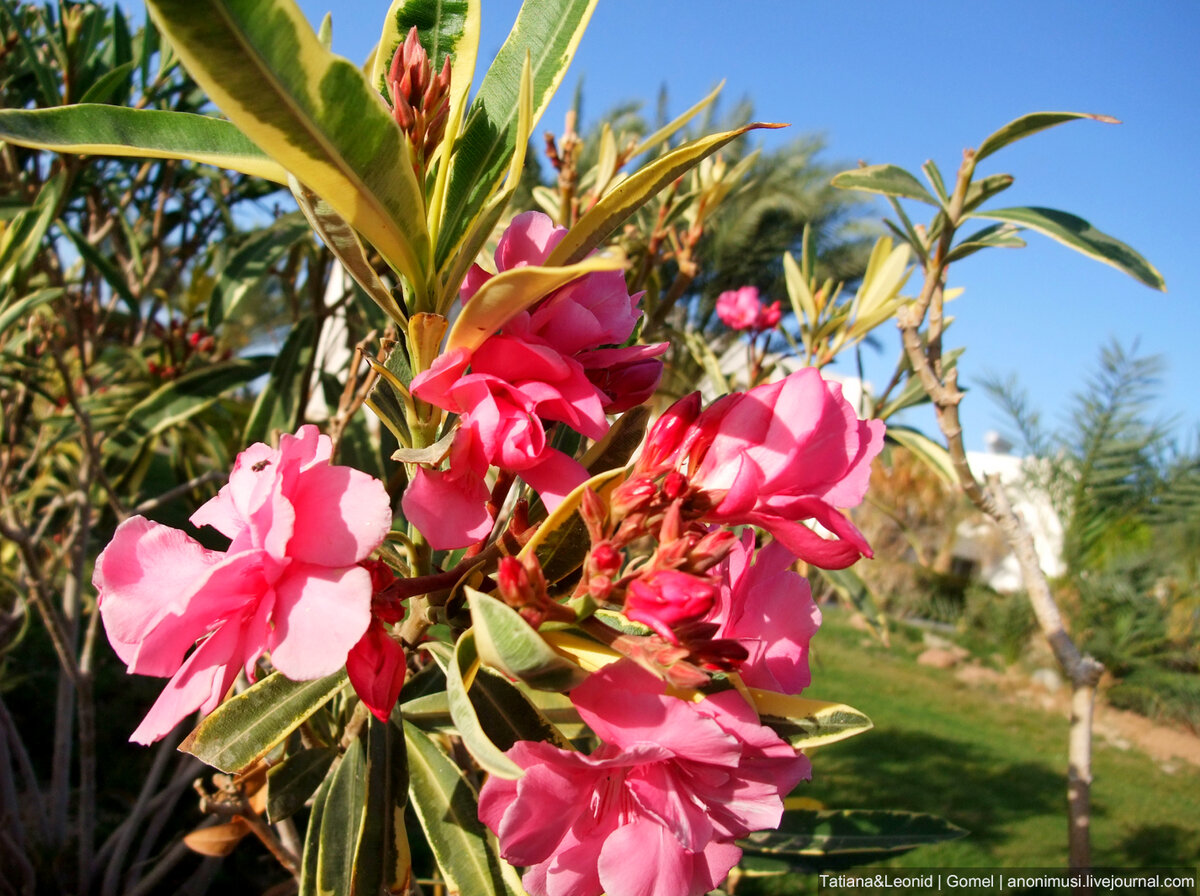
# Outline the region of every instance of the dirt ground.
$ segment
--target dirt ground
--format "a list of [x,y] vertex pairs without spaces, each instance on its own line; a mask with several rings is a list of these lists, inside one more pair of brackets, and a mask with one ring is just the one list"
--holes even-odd
[[[1159,724],[1137,714],[1111,707],[1098,698],[1093,731],[1098,740],[1123,750],[1138,749],[1152,758],[1167,772],[1173,772],[1181,761],[1200,767],[1200,737],[1180,727]],[[956,667],[955,674],[959,680],[971,685],[992,685],[1010,700],[1031,703],[1065,718],[1069,717],[1070,688],[1065,683],[1053,689],[1030,679],[999,672],[970,662]]]

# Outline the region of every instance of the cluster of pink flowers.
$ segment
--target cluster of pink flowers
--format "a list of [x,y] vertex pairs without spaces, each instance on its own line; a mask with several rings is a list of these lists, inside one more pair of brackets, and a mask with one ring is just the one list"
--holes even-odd
[[601,744],[589,756],[540,742],[517,742],[507,755],[526,772],[518,781],[489,777],[480,795],[480,817],[499,837],[504,857],[513,864],[527,867],[522,883],[533,896],[647,896],[700,896],[718,885],[742,856],[734,840],[755,831],[779,826],[785,794],[810,774],[810,762],[758,721],[752,709],[734,690],[690,701],[665,694],[662,681],[626,659],[598,671],[571,693],[572,702]]
[[[607,415],[641,404],[655,392],[661,373],[660,355],[667,345],[620,347],[632,334],[638,318],[638,296],[629,296],[621,271],[586,274],[510,320],[474,351],[460,349],[446,353],[412,381],[412,395],[460,416],[446,471],[421,468],[403,497],[403,511],[436,549],[465,547],[487,536],[494,522],[486,479],[490,467],[517,474],[552,508],[588,477],[580,463],[550,445],[545,423],[557,421],[594,440],[608,430]],[[542,263],[567,232],[541,213],[531,212],[516,217],[499,242],[494,256],[498,272]],[[470,270],[461,296],[467,303],[491,275],[477,265]]]
[[[797,560],[836,570],[871,552],[843,510],[861,502],[884,435],[881,421],[860,422],[838,387],[811,368],[702,406],[698,392],[673,404],[650,429],[638,458],[604,498],[586,490],[579,510],[591,540],[573,594],[552,594],[535,553],[501,557],[484,573],[494,592],[536,629],[548,619],[576,623],[576,606],[603,607],[645,627],[638,632],[609,630],[611,645],[622,658],[594,673],[569,696],[599,742],[589,755],[540,742],[517,742],[506,753],[525,773],[518,781],[489,777],[480,795],[479,816],[497,835],[505,859],[525,868],[524,885],[535,896],[699,896],[717,886],[742,855],[736,839],[779,824],[786,794],[810,773],[810,762],[765,726],[737,687],[714,693],[713,672],[737,673],[744,685],[794,696],[810,684],[808,648],[821,619],[806,581],[791,569]],[[345,669],[360,699],[380,720],[388,719],[405,678],[406,654],[388,628],[403,615],[402,599],[454,585],[457,568],[401,580],[374,554],[392,527],[391,504],[383,483],[352,468],[332,464],[330,439],[306,425],[274,449],[258,443],[239,455],[226,485],[190,518],[230,539],[226,551],[209,550],[181,531],[136,516],[120,524],[93,575],[108,636],[129,671],[171,679],[132,739],[145,743],[161,738],[190,713],[213,711],[242,671],[253,681],[263,656],[288,679],[313,679]],[[646,401],[658,386],[664,345],[628,346],[640,313],[620,271],[585,275],[513,317],[475,348],[447,351],[411,380],[411,395],[457,416],[444,462],[418,465],[401,502],[407,520],[439,551],[473,545],[490,536],[504,492],[519,475],[551,510],[588,477],[579,461],[554,447],[555,424],[596,440],[608,431],[608,416]],[[516,218],[495,250],[498,272],[543,262],[565,233],[545,216],[533,212]],[[717,310],[731,327],[760,330],[779,323],[779,302],[764,310],[752,287],[723,295]],[[467,304],[491,275],[475,266],[461,293]],[[774,536],[758,549],[755,528]]]
[[144,744],[158,740],[193,712],[211,713],[226,695],[241,669],[254,681],[257,661],[267,651],[275,668],[296,681],[331,675],[350,661],[360,695],[386,717],[383,704],[398,693],[404,672],[401,647],[389,638],[379,639],[371,627],[374,585],[391,575],[363,564],[389,531],[392,516],[386,491],[379,481],[350,467],[330,465],[331,441],[310,425],[282,438],[278,450],[259,443],[239,454],[226,486],[190,517],[195,526],[210,526],[231,540],[226,552],[209,550],[183,532],[134,515],[123,522],[97,561],[92,581],[99,593],[99,609],[110,642],[131,673],[170,677],[169,684],[130,739]]
[[757,287],[745,286],[738,289],[722,292],[718,297],[716,308],[719,319],[731,329],[761,331],[771,329],[778,325],[782,317],[781,303],[777,300],[768,306],[761,302]]

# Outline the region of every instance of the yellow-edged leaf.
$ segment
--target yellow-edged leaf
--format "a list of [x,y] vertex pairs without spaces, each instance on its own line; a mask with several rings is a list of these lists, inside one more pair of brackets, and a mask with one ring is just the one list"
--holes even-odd
[[419,289],[425,288],[430,252],[422,189],[416,180],[406,139],[359,68],[324,48],[299,8],[290,0],[149,0],[147,7],[156,24],[169,39],[188,70],[230,120],[260,148],[323,199]]
[[747,131],[758,128],[779,128],[783,124],[753,123],[737,129],[712,135],[690,142],[642,167],[628,176],[597,202],[570,230],[546,260],[546,266],[570,264],[584,258],[629,217],[664,187],[708,156]]
[[145,158],[189,159],[266,179],[281,184],[287,184],[287,170],[270,158],[230,122],[196,114],[156,110],[139,110],[99,104],[81,104],[41,110],[0,110],[0,140],[19,145],[65,153]]
[[575,264],[559,267],[528,266],[505,271],[489,279],[468,302],[452,327],[447,340],[447,351],[459,348],[475,349],[513,317],[564,285],[588,273],[624,269],[624,260],[616,256],[595,256]]

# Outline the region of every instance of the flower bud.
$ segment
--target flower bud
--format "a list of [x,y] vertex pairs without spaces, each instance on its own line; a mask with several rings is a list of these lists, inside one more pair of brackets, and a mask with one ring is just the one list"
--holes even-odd
[[628,586],[624,613],[627,618],[647,625],[672,643],[679,643],[673,631],[674,627],[699,620],[711,609],[718,595],[718,585],[712,580],[673,570],[660,570],[632,582]]
[[635,469],[643,471],[657,471],[670,464],[682,444],[685,435],[700,412],[701,400],[699,392],[694,392],[675,403],[662,414],[649,431],[646,442]]

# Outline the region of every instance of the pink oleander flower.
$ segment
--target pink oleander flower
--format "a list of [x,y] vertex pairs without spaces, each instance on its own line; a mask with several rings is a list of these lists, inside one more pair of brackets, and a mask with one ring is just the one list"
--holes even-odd
[[[639,404],[654,392],[663,367],[657,357],[667,350],[668,343],[597,350],[604,346],[620,346],[630,338],[641,314],[638,304],[643,294],[629,295],[622,271],[596,271],[569,283],[527,311],[521,312],[505,324],[503,333],[522,339],[540,342],[579,362],[601,392],[605,410],[612,414]],[[549,216],[535,211],[516,216],[498,242],[494,257],[498,273],[529,265],[541,265],[566,234],[566,228],[555,227]],[[469,271],[460,295],[465,304],[492,275],[476,264]],[[613,369],[619,367],[627,371],[622,377],[614,377]],[[636,365],[636,376],[628,373]]]
[[135,515],[122,523],[96,562],[93,582],[99,593],[99,610],[111,644],[130,672],[172,679],[130,739],[147,744],[166,735],[179,722],[197,710],[207,714],[217,707],[241,669],[253,680],[257,658],[269,651],[274,668],[296,681],[317,678],[337,672],[366,631],[371,618],[372,572],[360,565],[383,540],[392,523],[388,496],[381,482],[351,467],[330,465],[331,441],[309,424],[293,435],[282,435],[278,450],[259,442],[238,455],[227,485],[190,517],[195,526],[209,525],[232,540],[226,552],[206,549],[183,532]]
[[602,438],[608,427],[599,395],[578,363],[542,345],[499,334],[488,339],[473,354],[462,348],[440,356],[431,368],[414,378],[411,389],[415,396],[460,415],[459,427],[450,450],[449,471],[420,470],[403,497],[403,512],[436,549],[464,547],[489,534],[492,523],[485,477],[490,466],[520,474],[551,509],[588,476],[581,464],[549,445],[542,420],[560,420],[589,438]]
[[[858,420],[840,385],[825,381],[815,368],[796,371],[782,380],[725,396],[701,411],[699,398],[695,394],[680,400],[651,428],[638,472],[659,472],[671,468],[686,475],[691,486],[706,494],[714,505],[701,518],[712,523],[757,525],[769,532],[798,558],[825,569],[846,568],[862,556],[873,556],[864,537],[839,510],[860,504],[868,485],[871,462],[883,447],[884,422]],[[828,540],[803,524],[802,520],[814,520],[833,535]]]
[[[449,452],[448,470],[419,469],[402,500],[406,517],[420,529],[435,549],[465,547],[488,535],[493,522],[485,478],[491,466],[520,475],[551,509],[587,477],[583,466],[547,444],[544,421],[559,421],[591,439],[600,438],[608,429],[605,413],[616,413],[641,403],[653,394],[661,374],[663,345],[619,347],[631,336],[640,313],[620,271],[602,271],[583,276],[508,320],[500,331],[473,351],[459,349],[445,354],[412,381],[412,393],[420,399],[459,415],[459,428]],[[499,272],[542,263],[566,233],[539,212],[517,215],[498,243],[494,259]],[[461,293],[464,303],[492,276],[477,265],[470,270]]]
[[701,619],[712,609],[720,590],[718,583],[709,577],[694,575],[676,570],[668,569],[655,571],[630,583],[627,590],[623,613],[628,619],[643,623],[674,644],[679,642],[672,629]]
[[769,306],[764,306],[760,300],[758,288],[752,286],[745,286],[735,290],[724,291],[719,295],[716,305],[717,314],[720,320],[732,329],[760,331],[773,328],[781,321],[782,313],[780,302],[776,301]]
[[758,722],[754,712],[734,690],[691,702],[664,694],[663,682],[626,659],[598,671],[571,693],[571,700],[602,743],[591,755],[562,750],[542,742],[517,742],[506,754],[526,771],[517,782],[491,776],[481,790],[479,817],[498,835],[505,860],[527,868],[522,884],[534,896],[700,896],[718,886],[742,855],[733,841],[752,832],[779,826],[785,794],[810,773],[810,762]]
[[794,560],[790,551],[778,542],[771,542],[754,555],[754,533],[748,530],[724,561],[725,584],[707,621],[720,624],[714,638],[735,640],[747,649],[748,657],[738,668],[741,678],[749,686],[791,695],[798,694],[812,682],[808,662],[810,640],[820,626],[821,614],[814,601],[807,580],[790,569]]

